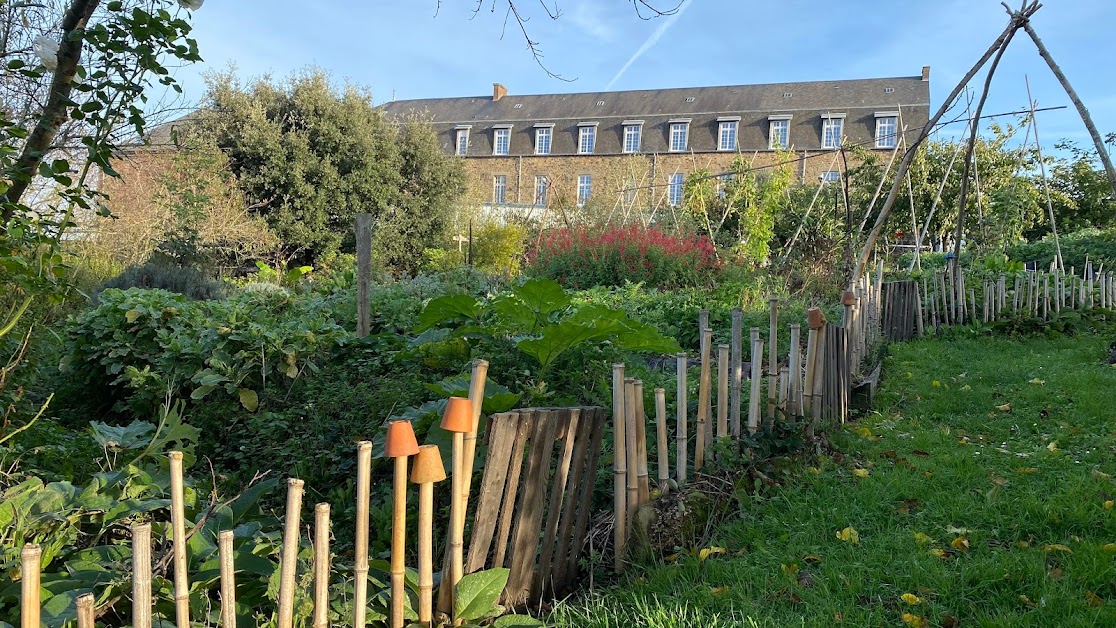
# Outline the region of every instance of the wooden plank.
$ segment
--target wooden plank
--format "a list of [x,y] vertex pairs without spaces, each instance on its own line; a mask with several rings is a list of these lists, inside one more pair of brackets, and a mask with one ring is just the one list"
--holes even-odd
[[731,386],[729,407],[730,413],[731,436],[738,440],[741,435],[741,408],[742,386],[742,308],[734,308],[732,311],[730,368]]
[[368,336],[370,332],[370,304],[372,217],[371,213],[358,213],[355,219],[355,242],[357,261],[357,336],[362,338]]
[[[589,453],[585,460],[585,468],[583,472],[581,486],[578,491],[577,500],[578,509],[574,533],[571,538],[572,546],[568,558],[568,565],[566,572],[571,580],[577,577],[579,565],[579,559],[586,543],[586,535],[592,507],[592,499],[600,458],[600,451],[605,431],[605,425],[608,415],[604,408],[595,408],[595,417],[592,423],[591,438]],[[562,586],[566,586],[565,580]]]
[[483,569],[490,552],[492,541],[495,534],[509,472],[509,464],[511,460],[519,422],[518,417],[515,413],[501,413],[490,416],[487,430],[489,442],[484,466],[485,470],[477,500],[468,557],[465,567],[465,573],[471,573]]
[[532,583],[532,572],[537,557],[551,461],[554,450],[554,439],[559,422],[557,412],[553,410],[536,410],[535,415],[535,425],[532,431],[530,452],[528,457],[523,499],[519,511],[510,558],[510,573],[505,595],[507,605],[514,607],[523,604],[527,599]]
[[553,590],[553,583],[551,570],[556,546],[559,524],[563,514],[563,499],[566,494],[578,429],[577,430],[581,410],[577,408],[564,408],[555,413],[561,423],[560,429],[563,433],[561,453],[554,474],[554,478],[550,488],[550,498],[542,540],[538,568],[534,577],[531,592],[533,598],[542,595],[548,583]]
[[571,536],[579,507],[579,496],[586,466],[585,461],[599,417],[597,408],[580,408],[578,420],[574,434],[574,448],[572,454],[572,469],[565,494],[557,537],[557,545],[553,561],[553,584],[556,590],[564,585],[568,569],[568,556],[571,543]]
[[516,511],[516,500],[524,463],[524,449],[536,422],[534,413],[529,411],[508,413],[515,415],[516,431],[516,437],[512,447],[511,459],[507,481],[501,509],[500,519],[491,567],[504,567],[512,521]]

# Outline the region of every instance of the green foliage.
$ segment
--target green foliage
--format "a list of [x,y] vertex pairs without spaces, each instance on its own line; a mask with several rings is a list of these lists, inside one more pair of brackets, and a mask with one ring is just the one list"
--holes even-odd
[[[1086,228],[1079,231],[1061,234],[1059,241],[1062,252],[1063,262],[1067,270],[1072,267],[1080,271],[1084,269],[1086,260],[1092,261],[1094,268],[1098,268],[1103,264],[1107,269],[1116,266],[1116,228],[1099,229],[1095,228]],[[1038,262],[1040,269],[1048,269],[1056,256],[1056,251],[1053,236],[1047,236],[1036,242],[1013,245],[1007,249],[1007,254],[1015,259]]]
[[192,300],[207,300],[224,298],[226,292],[225,285],[213,277],[210,273],[193,266],[180,266],[164,256],[157,254],[141,265],[129,267],[119,275],[104,283],[98,290],[98,294],[109,289],[158,289],[183,295]]
[[284,294],[244,293],[223,301],[187,301],[184,297],[161,290],[111,289],[101,293],[99,305],[76,318],[67,331],[66,352],[62,371],[83,382],[91,390],[101,390],[118,409],[128,407],[143,414],[169,393],[188,390],[195,401],[218,389],[239,399],[244,407],[254,411],[258,398],[245,390],[257,393],[272,379],[296,380],[305,370],[317,371],[316,361],[350,336],[333,321],[327,302],[320,297],[294,298]]
[[430,125],[416,121],[394,126],[373,105],[370,94],[351,85],[338,93],[325,72],[312,68],[279,85],[264,77],[245,86],[228,73],[211,78],[207,99],[214,113],[201,119],[201,132],[211,136],[225,152],[249,203],[263,205],[261,213],[281,239],[285,250],[310,263],[339,251],[353,251],[352,223],[357,212],[373,213],[375,253],[390,268],[412,272],[419,266],[424,245],[442,234],[453,202],[462,191],[463,173],[460,162],[444,154]]
[[[486,274],[505,278],[509,278],[519,274],[525,251],[527,231],[523,226],[511,223],[501,225],[495,222],[485,222],[474,229],[472,233],[473,238],[471,247],[473,267]],[[456,241],[438,249],[424,249],[423,254],[423,269],[432,272],[448,271],[466,265],[469,248],[468,242],[459,244]]]

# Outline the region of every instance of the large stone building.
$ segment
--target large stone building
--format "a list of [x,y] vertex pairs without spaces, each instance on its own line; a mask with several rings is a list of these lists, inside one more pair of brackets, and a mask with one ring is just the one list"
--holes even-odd
[[446,151],[465,160],[472,200],[492,205],[547,206],[583,205],[591,199],[606,206],[616,204],[643,207],[659,207],[679,204],[685,175],[701,168],[714,174],[727,171],[734,158],[742,157],[755,167],[769,165],[782,154],[804,183],[839,178],[843,160],[833,158],[837,149],[854,145],[885,152],[893,151],[907,127],[910,138],[927,123],[929,112],[929,68],[925,66],[919,76],[756,85],[518,96],[496,83],[491,96],[392,101],[383,105],[384,112],[401,119],[415,115],[432,121]]

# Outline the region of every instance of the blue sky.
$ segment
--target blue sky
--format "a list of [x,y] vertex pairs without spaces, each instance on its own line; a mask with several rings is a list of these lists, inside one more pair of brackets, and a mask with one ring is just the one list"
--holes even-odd
[[[500,81],[514,94],[655,88],[917,75],[924,64],[932,67],[931,85],[935,108],[1004,27],[1008,18],[997,0],[778,0],[686,0],[674,16],[645,20],[636,15],[630,0],[542,0],[560,10],[560,19],[550,21],[537,0],[518,0],[531,37],[538,41],[549,69],[575,81],[567,82],[549,77],[534,61],[514,21],[504,30],[504,0],[485,0],[474,16],[475,0],[425,0],[317,0],[312,2],[208,0],[193,18],[204,63],[177,71],[189,100],[197,102],[204,95],[204,72],[235,66],[241,78],[266,74],[282,77],[310,64],[328,69],[339,82],[348,81],[370,87],[376,100],[491,94],[491,83]],[[1102,133],[1116,131],[1116,83],[1109,63],[1116,57],[1116,0],[1047,0],[1032,22],[1092,113]],[[1040,107],[1071,105],[1028,38],[1020,32],[1000,66],[985,113],[1026,108],[1025,75]],[[1089,142],[1083,126],[1072,108],[1039,114],[1040,133],[1046,146],[1061,138]],[[659,7],[670,8],[677,0],[648,0]]]

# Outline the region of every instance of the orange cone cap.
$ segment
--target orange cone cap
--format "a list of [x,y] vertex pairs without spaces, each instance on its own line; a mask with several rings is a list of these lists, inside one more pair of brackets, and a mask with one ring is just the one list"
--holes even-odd
[[446,430],[451,432],[466,433],[472,431],[473,427],[472,405],[469,399],[460,397],[450,397],[444,414],[441,423],[441,427]]
[[419,451],[412,464],[411,483],[422,484],[440,482],[447,478],[439,448],[436,444],[419,446]]
[[412,424],[405,420],[389,422],[384,454],[389,458],[394,458],[414,455],[419,453],[419,448]]

